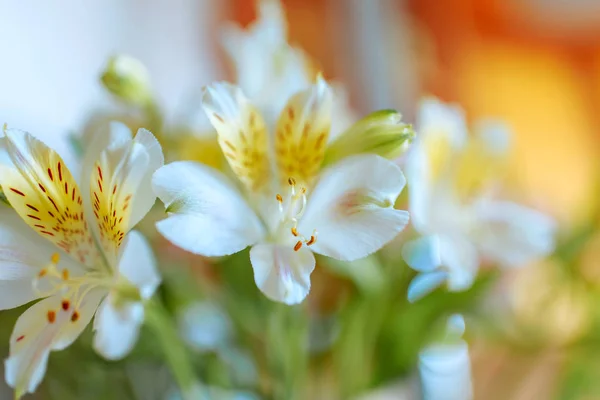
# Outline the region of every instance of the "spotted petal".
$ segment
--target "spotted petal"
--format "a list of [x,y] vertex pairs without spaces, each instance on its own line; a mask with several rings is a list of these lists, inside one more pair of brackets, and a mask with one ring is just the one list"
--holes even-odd
[[4,144],[11,164],[0,164],[0,183],[9,202],[25,222],[39,234],[62,249],[75,259],[86,265],[91,266],[95,264],[97,253],[92,236],[85,219],[81,192],[61,157],[54,151],[28,133],[18,130],[10,129],[5,132]]
[[408,224],[408,212],[394,209],[394,204],[405,183],[404,177],[398,166],[379,156],[367,154],[349,157],[324,172],[308,201],[306,212],[299,223],[298,232],[308,237],[314,229],[318,235],[316,243],[310,247],[318,253],[342,260],[351,261],[364,257],[378,250],[397,235]]
[[104,252],[111,265],[115,265],[119,248],[126,234],[150,209],[154,203],[156,198],[151,188],[151,176],[163,163],[163,156],[159,144],[151,133],[141,128],[134,139],[115,141],[100,153],[91,170],[90,185],[90,196],[86,201],[90,201]]
[[45,373],[48,357],[51,350],[61,350],[67,347],[76,339],[92,318],[103,293],[99,290],[91,293],[84,298],[79,309],[78,318],[74,318],[71,310],[63,311],[62,306],[63,298],[59,296],[50,297],[37,303],[24,312],[15,325],[10,341],[10,356],[5,362],[5,377],[8,384],[15,389],[17,396],[34,392],[41,381]]
[[290,177],[301,183],[310,183],[319,170],[323,159],[331,125],[331,116],[333,104],[332,90],[323,79],[319,77],[316,84],[308,89],[293,96],[288,102],[280,116],[277,126],[277,132],[275,139],[276,158],[280,179],[285,183]]
[[256,190],[262,188],[268,180],[270,173],[270,167],[267,155],[268,147],[268,140],[266,127],[262,116],[243,94],[240,88],[225,82],[218,82],[206,88],[203,100],[203,108],[218,133],[218,140],[222,150],[229,164],[240,180],[251,190]]

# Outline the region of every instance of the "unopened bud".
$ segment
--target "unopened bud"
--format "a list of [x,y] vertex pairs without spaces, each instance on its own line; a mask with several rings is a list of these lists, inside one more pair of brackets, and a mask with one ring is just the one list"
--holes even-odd
[[150,79],[148,71],[140,61],[132,57],[124,55],[119,55],[110,58],[106,67],[101,77],[102,82],[108,91],[125,102],[130,104],[142,106],[146,105],[151,101],[152,97],[150,86]]
[[344,158],[355,154],[370,153],[377,154],[388,159],[393,159],[398,157],[405,152],[416,135],[411,125],[401,122],[401,114],[394,110],[382,110],[373,113],[360,120],[340,135],[327,149],[325,156],[324,165],[336,162]]

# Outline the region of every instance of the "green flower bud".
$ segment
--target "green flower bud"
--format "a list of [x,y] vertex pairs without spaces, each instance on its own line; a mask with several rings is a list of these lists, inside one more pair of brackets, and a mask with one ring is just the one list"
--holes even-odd
[[150,87],[150,80],[149,73],[141,62],[132,57],[124,55],[120,55],[110,58],[102,75],[101,80],[107,90],[118,98],[129,104],[141,106],[145,106],[152,101],[152,95]]
[[394,110],[381,110],[372,113],[364,118],[360,120],[344,132],[329,145],[326,152],[323,165],[331,164],[351,155],[366,153],[372,153],[377,154],[388,159],[394,159],[404,153],[416,135],[411,125],[401,122],[401,114]]

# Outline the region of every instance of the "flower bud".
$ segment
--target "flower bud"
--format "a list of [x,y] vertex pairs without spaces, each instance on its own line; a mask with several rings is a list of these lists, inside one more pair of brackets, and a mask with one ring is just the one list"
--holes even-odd
[[106,67],[101,77],[102,82],[107,90],[118,98],[129,104],[141,106],[147,105],[152,99],[149,74],[143,64],[135,58],[124,55],[120,55],[110,58]]
[[373,153],[389,159],[394,159],[404,153],[415,136],[415,133],[411,125],[401,122],[401,114],[394,110],[381,110],[372,113],[359,121],[349,128],[338,137],[328,147],[325,156],[324,165],[331,164],[351,155],[365,153]]

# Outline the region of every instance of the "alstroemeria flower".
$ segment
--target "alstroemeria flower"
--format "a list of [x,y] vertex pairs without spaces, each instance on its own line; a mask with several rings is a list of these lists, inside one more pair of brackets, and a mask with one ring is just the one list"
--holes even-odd
[[471,286],[481,260],[489,260],[504,266],[520,266],[551,252],[554,246],[555,223],[552,219],[541,213],[514,203],[497,200],[492,196],[491,185],[502,171],[508,147],[507,130],[502,125],[489,123],[481,127],[478,136],[469,137],[464,118],[460,109],[444,105],[435,100],[427,100],[422,105],[417,126],[419,134],[407,158],[406,172],[410,188],[410,209],[414,227],[422,236],[416,240],[406,243],[403,250],[405,259],[412,268],[420,272],[409,288],[409,300],[415,300],[446,282],[450,291],[464,290]]
[[36,299],[42,299],[26,310],[16,323],[10,341],[10,355],[5,364],[5,373],[8,384],[15,388],[17,396],[34,391],[44,376],[50,351],[63,349],[72,343],[96,314],[94,346],[99,353],[109,359],[121,358],[134,346],[144,314],[143,301],[151,296],[160,282],[151,248],[141,234],[130,230],[149,211],[156,199],[151,187],[151,176],[163,163],[163,155],[159,144],[150,132],[140,129],[133,140],[129,130],[121,124],[114,124],[110,133],[98,136],[85,156],[81,171],[82,179],[78,184],[60,156],[53,150],[26,132],[8,129],[1,140],[0,163],[0,184],[13,209],[2,205],[0,224],[0,310],[16,307]]
[[321,172],[321,167],[331,123],[332,93],[327,84],[320,78],[317,83],[291,97],[283,109],[276,126],[267,126],[262,116],[237,87],[227,83],[217,83],[205,89],[204,109],[218,133],[220,146],[231,168],[245,188],[243,195],[222,173],[203,165],[191,162],[178,162],[167,165],[156,172],[153,181],[156,194],[165,203],[169,217],[157,224],[158,230],[173,243],[189,251],[207,256],[227,256],[252,245],[250,257],[257,286],[269,298],[289,304],[300,303],[309,292],[311,273],[316,265],[313,252],[347,261],[358,259],[376,251],[398,234],[408,222],[408,212],[394,209],[394,203],[406,182],[399,167],[387,160],[372,154],[349,157]]

